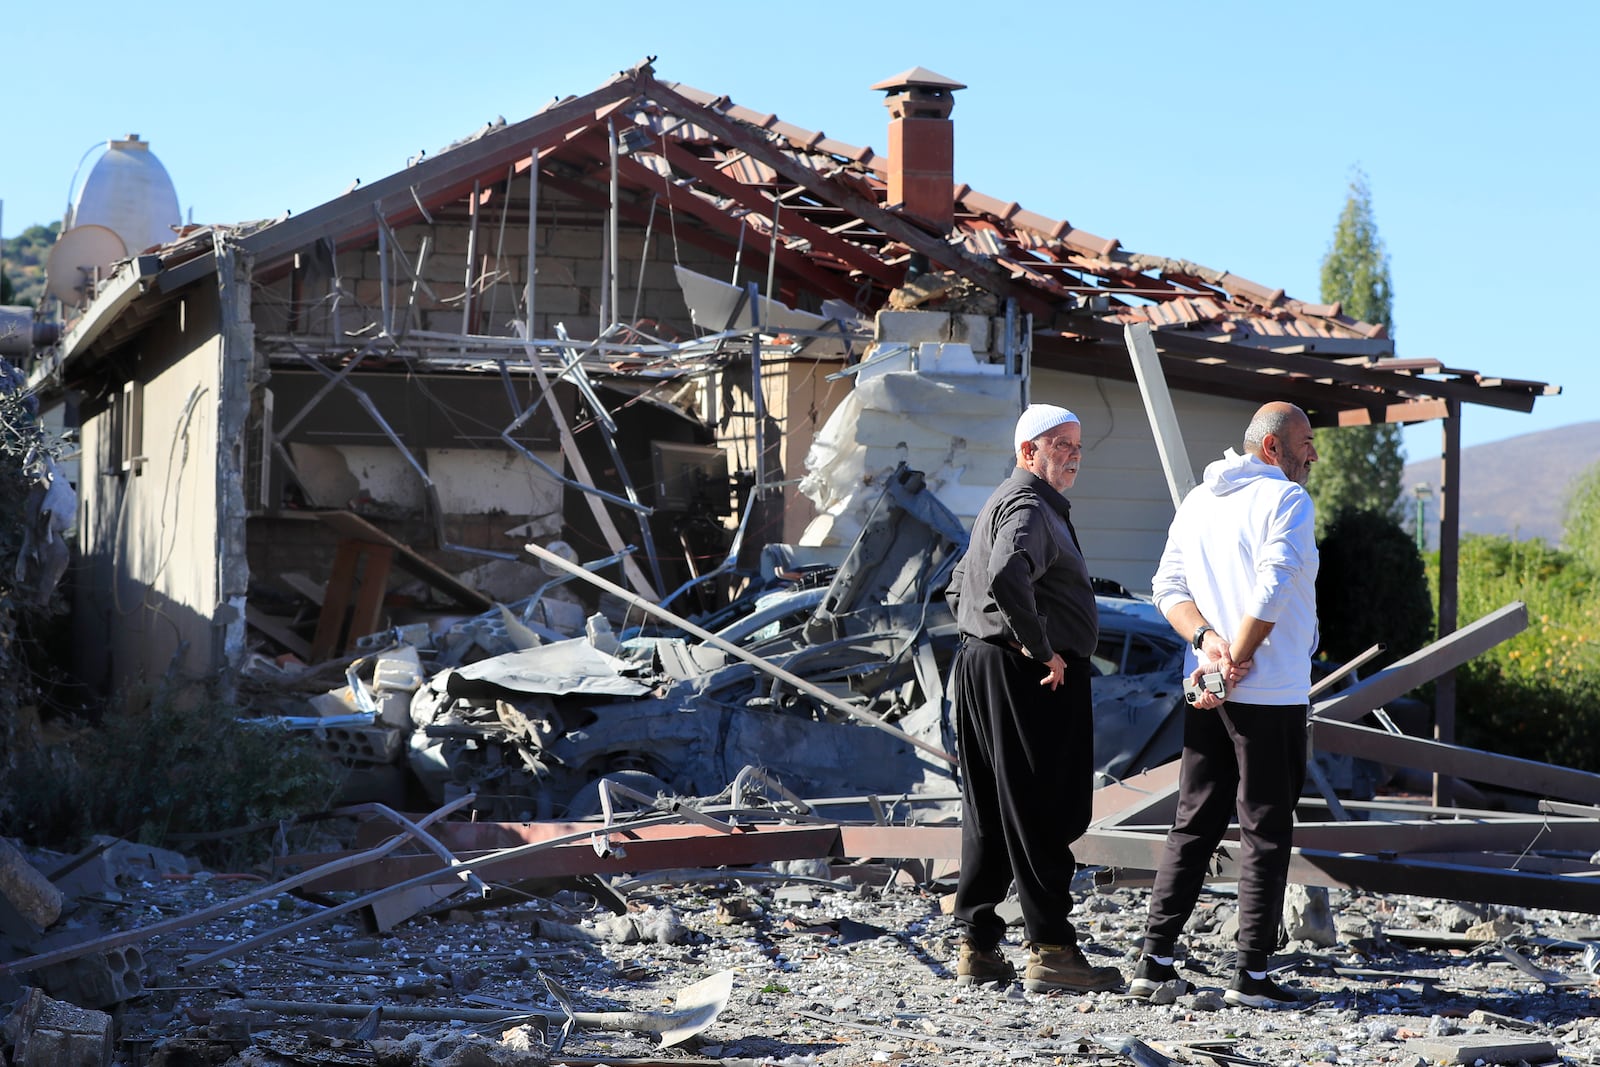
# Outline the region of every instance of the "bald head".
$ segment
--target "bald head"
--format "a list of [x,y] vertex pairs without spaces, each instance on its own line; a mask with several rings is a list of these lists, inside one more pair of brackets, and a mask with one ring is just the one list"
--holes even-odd
[[1258,409],[1246,430],[1243,443],[1245,451],[1267,463],[1280,468],[1290,480],[1304,485],[1311,465],[1317,458],[1313,442],[1313,432],[1306,414],[1295,405],[1285,402],[1271,402]]

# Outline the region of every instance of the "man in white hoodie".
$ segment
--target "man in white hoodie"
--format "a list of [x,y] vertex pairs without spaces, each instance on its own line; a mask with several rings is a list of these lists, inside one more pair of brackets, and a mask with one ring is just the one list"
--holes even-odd
[[1225,698],[1209,691],[1186,707],[1178,807],[1153,887],[1143,950],[1129,991],[1149,997],[1167,981],[1181,980],[1173,964],[1177,940],[1201,893],[1211,857],[1235,814],[1241,833],[1236,972],[1224,996],[1231,1005],[1275,1008],[1300,1002],[1266,975],[1269,958],[1276,949],[1292,839],[1294,809],[1304,784],[1311,659],[1318,643],[1314,588],[1319,559],[1313,532],[1313,503],[1303,484],[1316,455],[1309,418],[1294,404],[1269,403],[1258,410],[1245,433],[1243,456],[1232,451],[1206,468],[1203,482],[1188,494],[1175,516],[1153,584],[1154,602],[1194,651],[1185,657],[1192,681],[1220,672],[1226,686]]

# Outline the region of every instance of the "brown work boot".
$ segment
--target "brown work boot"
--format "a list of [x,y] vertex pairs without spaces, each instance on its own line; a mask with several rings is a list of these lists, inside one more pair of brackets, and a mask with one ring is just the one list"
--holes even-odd
[[1091,966],[1077,945],[1056,945],[1028,943],[1028,965],[1024,973],[1024,989],[1038,993],[1062,990],[1080,992],[1117,990],[1123,986],[1123,976],[1117,968]]
[[957,966],[957,985],[963,987],[993,983],[1008,985],[1016,980],[1017,975],[1014,967],[1002,954],[998,947],[987,950],[980,950],[969,939],[961,938]]

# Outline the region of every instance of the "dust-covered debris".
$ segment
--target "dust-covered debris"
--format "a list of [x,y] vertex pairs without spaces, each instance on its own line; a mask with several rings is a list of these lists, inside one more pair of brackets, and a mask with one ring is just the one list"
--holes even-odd
[[[575,1012],[668,1012],[687,985],[731,969],[733,990],[715,1022],[673,1050],[660,1050],[650,1034],[574,1027],[553,1060],[688,1057],[752,1064],[1128,1063],[1106,1048],[1107,1037],[1129,1036],[1163,1057],[1192,1064],[1417,1064],[1437,1059],[1418,1040],[1447,1041],[1459,1049],[1552,1050],[1574,1064],[1600,1057],[1591,945],[1600,943],[1600,924],[1587,915],[1508,908],[1481,909],[1506,932],[1500,942],[1435,948],[1384,936],[1385,930],[1436,930],[1457,918],[1442,901],[1331,890],[1327,904],[1339,930],[1332,946],[1295,940],[1274,961],[1279,981],[1315,998],[1295,1010],[1272,1012],[1226,1008],[1219,996],[1230,976],[1231,887],[1213,887],[1196,913],[1179,971],[1199,988],[1150,1003],[1118,993],[1034,995],[1018,987],[957,989],[952,975],[959,934],[940,904],[951,886],[899,883],[883,869],[873,881],[734,877],[627,883],[627,913],[616,917],[594,896],[573,890],[529,898],[501,890],[482,908],[417,917],[382,935],[342,918],[179,976],[182,961],[319,911],[322,905],[287,895],[249,905],[145,944],[146,988],[118,1008],[117,1060],[132,1066],[167,1049],[204,1050],[217,1063],[235,1055],[313,1063],[399,1059],[409,1063],[539,1064],[561,1026],[412,1023],[373,1010],[561,1013],[546,978],[566,993]],[[199,876],[123,883],[118,903],[77,903],[114,927],[199,911],[248,892],[250,884]],[[1080,931],[1092,961],[1132,971],[1148,892],[1133,886],[1098,892],[1088,871],[1078,880]],[[321,1020],[238,1007],[267,1000],[333,1005],[351,1017]],[[1507,946],[1540,971],[1573,981],[1556,989],[1510,962]],[[1004,951],[1021,958],[1021,933],[1015,930]]]

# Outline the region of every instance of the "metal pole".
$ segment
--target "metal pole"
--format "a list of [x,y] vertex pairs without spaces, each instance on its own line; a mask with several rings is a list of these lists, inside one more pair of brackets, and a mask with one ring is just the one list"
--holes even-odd
[[536,150],[530,154],[529,181],[529,216],[527,238],[527,259],[524,292],[525,316],[527,324],[526,337],[530,339],[536,336],[535,327],[535,279],[537,271],[537,260],[536,239],[539,163],[538,154]]
[[[753,409],[755,466],[756,477],[754,491],[760,498],[766,495],[767,476],[765,423],[766,413],[762,377],[760,332],[753,332],[751,339],[751,382]],[[755,281],[747,285],[750,301],[753,305],[758,297],[758,289]],[[752,322],[755,318],[755,311],[752,305]]]
[[470,221],[467,246],[461,334],[465,335],[474,332],[470,329],[474,278],[473,262],[476,254],[476,248],[478,221],[478,205],[480,193],[480,183],[474,180],[470,210]]
[[[631,331],[639,323],[642,297],[645,281],[645,272],[651,256],[651,244],[653,233],[653,223],[660,198],[653,196],[643,241],[638,281],[633,304],[633,311],[629,325]],[[629,337],[637,337],[636,333],[630,332]]]
[[392,336],[393,332],[389,263],[390,251],[387,227],[379,204],[374,203],[373,212],[379,223],[378,229],[380,280],[380,310],[382,325],[382,331],[385,336]]
[[[1439,518],[1440,526],[1440,575],[1438,639],[1456,632],[1458,610],[1461,423],[1461,405],[1458,399],[1445,400],[1447,413],[1443,421]],[[1434,739],[1449,744],[1455,744],[1456,680],[1455,673],[1453,669],[1436,678]],[[1449,806],[1452,802],[1448,779],[1436,774],[1434,778],[1434,806]]]
[[[492,331],[498,308],[498,297],[500,290],[499,277],[505,273],[502,267],[504,260],[504,240],[514,175],[514,165],[508,165],[504,192],[502,198],[501,216],[498,225],[494,258],[495,262],[495,280],[490,289],[490,299],[488,313],[486,317],[488,329]],[[488,277],[489,273],[486,268],[482,275]]]
[[606,287],[608,292],[608,315],[601,324],[600,334],[606,333],[614,323],[617,313],[619,295],[618,291],[619,257],[618,240],[619,190],[618,158],[619,149],[614,119],[607,118],[610,166],[609,185],[608,244]]
[[[769,261],[765,294],[769,302],[777,299],[774,290],[776,260],[779,235],[779,216],[781,212],[781,202],[775,195],[773,199],[772,232],[771,241],[769,247]],[[759,324],[765,329],[769,324],[764,314]]]

